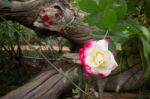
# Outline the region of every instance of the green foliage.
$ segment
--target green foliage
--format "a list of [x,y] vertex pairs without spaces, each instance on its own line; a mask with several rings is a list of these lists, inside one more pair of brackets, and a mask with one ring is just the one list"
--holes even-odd
[[[24,35],[29,35],[33,37],[35,35],[33,31],[27,28],[22,25],[21,25],[18,23],[10,21],[8,21],[8,24],[5,22],[0,23],[0,43],[4,45],[9,45],[11,43],[15,45],[16,43],[16,34],[14,30],[14,29],[10,28],[12,27],[15,27],[16,30],[23,34]],[[19,39],[21,44],[22,42],[23,44],[23,40],[21,39]]]
[[88,13],[97,13],[99,8],[95,1],[91,0],[81,0],[80,2],[79,0],[79,5],[82,10]]
[[22,63],[21,59],[22,51],[18,48],[20,48],[20,45],[25,43],[16,32],[12,27],[13,27],[22,34],[22,36],[28,35],[32,36],[35,34],[31,30],[23,26],[18,23],[10,21],[6,21],[8,22],[1,22],[0,25],[0,96],[5,94],[9,91],[13,89],[12,85],[13,86],[16,87],[16,86],[21,84],[28,79],[30,75],[28,74],[23,66],[24,65],[19,63]]
[[[111,43],[109,48],[112,50],[117,50],[119,55],[120,52],[122,54],[117,58],[120,60],[122,56],[125,57],[124,54],[127,54],[125,62],[121,61],[124,66],[128,66],[126,65],[132,66],[133,64],[132,60],[133,60],[132,52],[131,50],[132,46],[131,46],[133,42],[136,43],[137,43],[138,50],[139,50],[142,62],[145,69],[148,73],[146,71],[146,75],[149,75],[150,73],[148,67],[149,69],[150,63],[150,32],[146,27],[141,25],[142,24],[147,22],[144,22],[149,20],[144,17],[144,18],[142,17],[146,15],[144,13],[142,10],[143,8],[143,1],[139,0],[96,0],[99,2],[95,2],[95,0],[81,0],[78,3],[79,6],[81,10],[85,11],[87,14],[87,15],[84,20],[86,22],[90,25],[96,26],[98,29],[98,31],[93,31],[95,32],[90,33],[92,37],[98,39],[102,39],[107,36],[109,36],[112,42]],[[137,39],[137,42],[133,40]],[[140,21],[141,23],[137,22]],[[142,15],[141,14],[142,11]]]
[[102,22],[101,20],[102,23],[99,27],[101,26],[105,28],[104,29],[112,30],[110,29],[112,28],[116,25],[117,17],[115,11],[112,9],[108,8],[106,9],[105,10],[102,17]]
[[100,0],[99,3],[94,2],[96,1],[90,0],[81,0],[77,3],[79,3],[79,7],[82,8],[80,9],[88,13],[89,15],[85,17],[85,22],[89,23],[90,25],[94,25],[98,27],[99,28],[106,30],[113,30],[114,26],[115,28],[117,24],[122,18],[123,20],[126,14],[127,9],[127,5],[125,0]]

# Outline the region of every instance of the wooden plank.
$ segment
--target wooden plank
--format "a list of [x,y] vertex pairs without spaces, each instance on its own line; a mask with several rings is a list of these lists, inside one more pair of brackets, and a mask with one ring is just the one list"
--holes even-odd
[[[67,81],[64,83],[63,77],[64,79],[63,75],[57,72],[56,71],[56,70],[51,69],[49,70],[44,72],[26,84],[21,87],[16,89],[9,93],[5,96],[0,99],[57,99],[62,92],[67,89],[68,89],[68,87],[72,84],[68,81]],[[64,70],[69,72],[70,73],[76,68],[72,68],[72,67],[76,67],[77,65],[65,62],[59,61],[57,62],[55,62],[56,67],[57,66],[61,66],[59,65],[63,66],[63,68]],[[78,78],[74,76],[71,79],[74,81]],[[71,71],[70,69],[71,68]]]
[[47,71],[41,74],[34,79],[29,82],[21,87],[15,90],[14,90],[5,96],[0,99],[12,99],[12,97],[15,99],[16,98],[17,99],[21,99],[21,97],[22,97],[29,93],[35,89],[42,84],[43,84],[44,80],[45,81],[50,77],[57,73],[55,70],[51,70]]

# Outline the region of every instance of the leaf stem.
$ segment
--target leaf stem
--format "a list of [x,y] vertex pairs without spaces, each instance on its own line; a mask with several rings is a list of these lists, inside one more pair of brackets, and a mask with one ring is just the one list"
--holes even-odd
[[105,34],[104,39],[109,35],[109,31],[108,28]]

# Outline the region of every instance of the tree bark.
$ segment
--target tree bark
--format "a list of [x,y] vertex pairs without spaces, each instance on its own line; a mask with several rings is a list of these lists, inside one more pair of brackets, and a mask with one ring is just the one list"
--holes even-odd
[[[24,85],[12,91],[3,97],[0,98],[3,99],[44,99],[58,99],[58,98],[63,92],[68,90],[72,84],[71,82],[67,80],[65,82],[63,75],[62,75],[55,70],[54,69],[50,69],[40,74],[36,77]],[[139,88],[142,83],[141,81],[143,80],[143,72],[141,71],[141,67],[140,65],[136,65],[136,66],[131,68],[128,70],[119,73],[114,75],[110,75],[110,76],[106,78],[94,77],[92,78],[97,80],[98,89],[100,90],[99,92],[103,93],[103,89],[108,91],[119,91],[119,90],[123,91],[134,90]],[[67,61],[61,60],[60,60],[54,63],[57,67],[62,68],[65,72],[69,71],[69,74],[72,81],[74,82],[78,81],[81,75],[73,75],[73,73],[77,67],[81,66],[79,62],[76,60],[78,60],[76,56],[74,56],[75,60],[65,59]],[[78,70],[77,73],[79,72]],[[40,60],[41,62],[41,59]],[[43,60],[44,62],[44,59]],[[105,97],[105,94],[104,95]]]
[[78,14],[76,11],[69,7],[69,6],[66,1],[62,0],[27,0],[23,2],[15,1],[11,1],[9,2],[9,6],[2,6],[2,2],[0,2],[0,16],[1,16],[0,20],[3,21],[2,17],[7,19],[8,20],[15,20],[28,27],[34,29],[37,34],[45,36],[45,35],[48,36],[52,35],[57,36],[62,36],[79,45],[83,45],[86,41],[91,39],[89,34],[92,30],[90,26],[84,25],[80,25],[76,27],[75,27],[68,31],[68,33],[60,33],[57,31],[53,31],[49,29],[45,28],[39,28],[34,26],[33,24],[36,19],[37,19],[38,15],[43,8],[45,7],[49,7],[54,8],[58,10],[63,13],[63,17],[67,23],[68,22],[71,21],[73,17],[75,17],[76,14]]
[[[15,90],[14,90],[5,96],[0,99],[58,99],[59,95],[69,88],[71,85],[71,84],[66,78],[66,82],[64,79],[63,75],[60,74],[55,70],[53,68],[42,73],[30,81],[26,84]],[[75,67],[79,67],[79,65],[78,64],[70,63],[62,61],[59,61],[54,63],[56,66],[60,66],[64,71],[68,71],[69,75],[71,75],[73,76],[69,78],[73,81],[76,82],[78,78],[77,77],[77,76],[71,74],[73,71]],[[71,68],[73,69],[70,69]]]

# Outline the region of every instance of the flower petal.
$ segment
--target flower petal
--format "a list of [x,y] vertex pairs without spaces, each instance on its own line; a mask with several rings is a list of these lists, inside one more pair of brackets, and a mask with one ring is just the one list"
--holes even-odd
[[96,43],[96,40],[90,40],[89,42],[88,40],[84,46],[84,48],[89,48]]
[[102,40],[100,40],[96,42],[96,46],[97,46],[102,50],[108,50],[108,42],[109,44],[108,40],[104,39]]
[[85,60],[86,60],[85,52],[85,48],[81,48],[80,51],[80,60],[82,65],[85,72],[88,76],[91,75],[92,75],[92,73],[91,69],[88,64],[87,64]]
[[111,73],[111,69],[105,68],[91,68],[92,73],[96,75],[100,75],[107,76]]
[[112,70],[114,70],[118,65],[116,61],[115,60],[113,53],[111,53],[110,58],[111,56],[111,60],[110,63],[111,61]]
[[95,49],[93,48],[96,42],[96,40],[91,40],[89,41],[85,44],[83,48],[84,48],[84,54],[87,56],[92,54]]
[[111,52],[115,58],[116,55],[116,52],[114,51]]
[[90,56],[87,56],[85,59],[85,64],[89,66],[90,67],[97,67],[92,60]]
[[111,73],[111,70],[109,69],[103,70],[101,69],[100,73],[96,74],[99,76],[106,77]]

